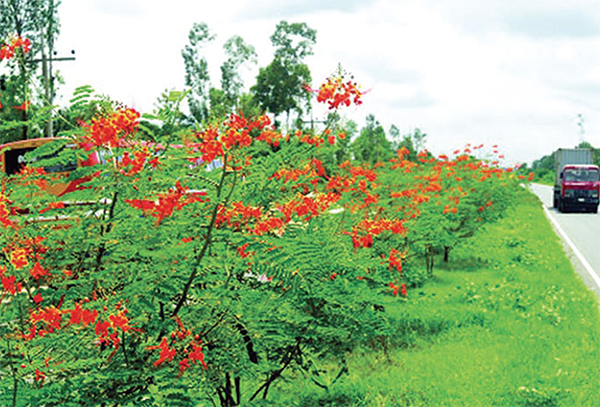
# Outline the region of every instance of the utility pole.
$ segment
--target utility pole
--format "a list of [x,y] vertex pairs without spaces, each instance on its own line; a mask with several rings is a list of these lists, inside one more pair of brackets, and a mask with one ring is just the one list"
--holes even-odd
[[[44,92],[45,106],[51,108],[54,96],[54,92],[52,66],[52,62],[59,61],[74,61],[76,57],[47,57],[45,53],[42,53],[42,59],[35,59],[31,62],[38,63],[42,62],[42,74],[44,82]],[[53,120],[51,115],[46,126],[46,137],[51,137],[53,134]],[[76,54],[73,49],[70,54]]]
[[328,122],[326,121],[314,120],[312,117],[311,120],[303,120],[302,123],[310,123],[311,125],[311,130],[314,131],[314,125],[317,124],[324,124]]

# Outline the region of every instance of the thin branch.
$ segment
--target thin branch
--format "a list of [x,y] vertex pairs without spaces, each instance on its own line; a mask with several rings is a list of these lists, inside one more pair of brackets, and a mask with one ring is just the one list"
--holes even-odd
[[[177,315],[180,310],[187,299],[188,292],[196,277],[199,269],[199,267],[211,242],[212,232],[214,228],[219,209],[221,205],[220,199],[223,187],[224,187],[226,177],[228,173],[224,164],[222,175],[217,190],[217,198],[212,213],[211,218],[205,237],[204,243],[201,250],[196,257],[196,263],[191,274],[186,283],[180,298],[171,316],[173,317]],[[232,186],[227,198],[223,201],[223,205],[226,205],[234,190],[237,178],[237,172],[234,170],[234,178]],[[227,162],[226,155],[223,163]]]
[[296,352],[300,353],[300,338],[298,338],[296,344],[288,353],[283,360],[283,366],[278,370],[272,373],[265,383],[259,387],[249,400],[249,401],[253,401],[260,392],[264,389],[263,399],[266,399],[268,390],[272,382],[276,380],[286,368],[290,365],[293,360],[293,357]]

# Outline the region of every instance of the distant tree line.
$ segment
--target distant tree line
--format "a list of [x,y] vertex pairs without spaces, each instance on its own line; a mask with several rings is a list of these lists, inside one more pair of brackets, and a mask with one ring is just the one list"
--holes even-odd
[[[550,183],[554,183],[555,159],[555,152],[544,156],[539,159],[533,161],[531,169],[535,174],[535,179],[540,182]],[[584,141],[575,146],[575,148],[586,148],[592,150],[593,160],[596,165],[600,165],[600,149],[593,147],[588,141]]]

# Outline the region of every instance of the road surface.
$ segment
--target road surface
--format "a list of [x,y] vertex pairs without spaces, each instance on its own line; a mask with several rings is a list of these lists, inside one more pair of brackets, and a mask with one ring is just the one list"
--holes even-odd
[[594,214],[581,212],[565,213],[560,213],[557,209],[552,207],[552,187],[538,184],[531,184],[530,188],[541,200],[546,213],[558,234],[562,239],[573,262],[576,269],[580,274],[584,282],[600,297],[600,214]]

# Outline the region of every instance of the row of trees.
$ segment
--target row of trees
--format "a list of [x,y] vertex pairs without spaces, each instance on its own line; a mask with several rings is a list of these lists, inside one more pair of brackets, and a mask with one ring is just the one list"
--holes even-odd
[[[292,371],[327,391],[347,370],[345,355],[361,346],[387,350],[396,329],[388,308],[433,274],[435,255],[448,254],[459,242],[473,237],[479,228],[503,215],[520,180],[511,170],[474,157],[481,146],[458,150],[451,156],[435,157],[423,150],[426,135],[419,130],[403,137],[394,125],[387,133],[372,114],[363,128],[342,119],[337,107],[363,103],[357,87],[341,69],[316,90],[290,79],[298,94],[282,92],[276,85],[282,77],[310,78],[308,68],[302,64],[316,37],[306,25],[280,23],[272,39],[277,48],[272,64],[261,70],[256,83],[245,96],[238,68],[254,59],[253,49],[236,36],[226,43],[228,57],[222,69],[221,89],[211,89],[200,47],[213,37],[205,25],[195,25],[183,54],[188,60],[188,92],[165,92],[154,115],[142,115],[84,87],[77,90],[70,106],[63,111],[63,137],[24,155],[28,164],[12,177],[3,177],[0,197],[0,334],[0,405],[220,405],[224,407],[257,403],[269,397],[280,378]],[[322,131],[296,120],[288,127],[292,114],[301,117],[314,95],[332,108]],[[67,181],[80,185],[63,198],[48,193],[49,185]],[[90,154],[99,162],[62,175],[51,171],[74,162],[89,162]],[[43,114],[26,118],[30,129],[44,122]],[[273,126],[264,112],[287,121]],[[11,121],[0,121],[0,132],[12,129]],[[191,109],[185,116],[178,107],[187,100]],[[9,61],[29,58],[24,51]]]
[[[231,114],[226,120],[168,134],[145,126],[137,112],[95,96],[89,89],[80,89],[71,109],[87,119],[68,132],[68,139],[58,139],[24,156],[31,163],[12,178],[4,177],[0,201],[0,243],[4,248],[0,260],[0,405],[85,405],[220,406],[263,405],[281,378],[291,373],[327,391],[347,372],[346,355],[359,347],[388,351],[397,327],[388,308],[401,301],[433,271],[435,253],[450,250],[488,222],[501,217],[520,181],[511,170],[472,157],[480,147],[460,149],[452,156],[433,157],[425,151],[413,156],[404,146],[387,159],[383,148],[372,151],[376,165],[341,160],[347,136],[342,125],[317,132],[299,130],[291,134],[275,129],[267,116],[246,117]],[[95,165],[71,171],[68,180],[84,183],[63,198],[47,193],[47,186],[62,180],[50,170],[77,159],[86,161],[91,153],[102,159]],[[384,143],[384,131],[373,118],[358,137]],[[163,111],[156,119],[170,124],[180,113]],[[422,143],[422,133],[398,142]],[[325,100],[339,96],[337,87]]]

